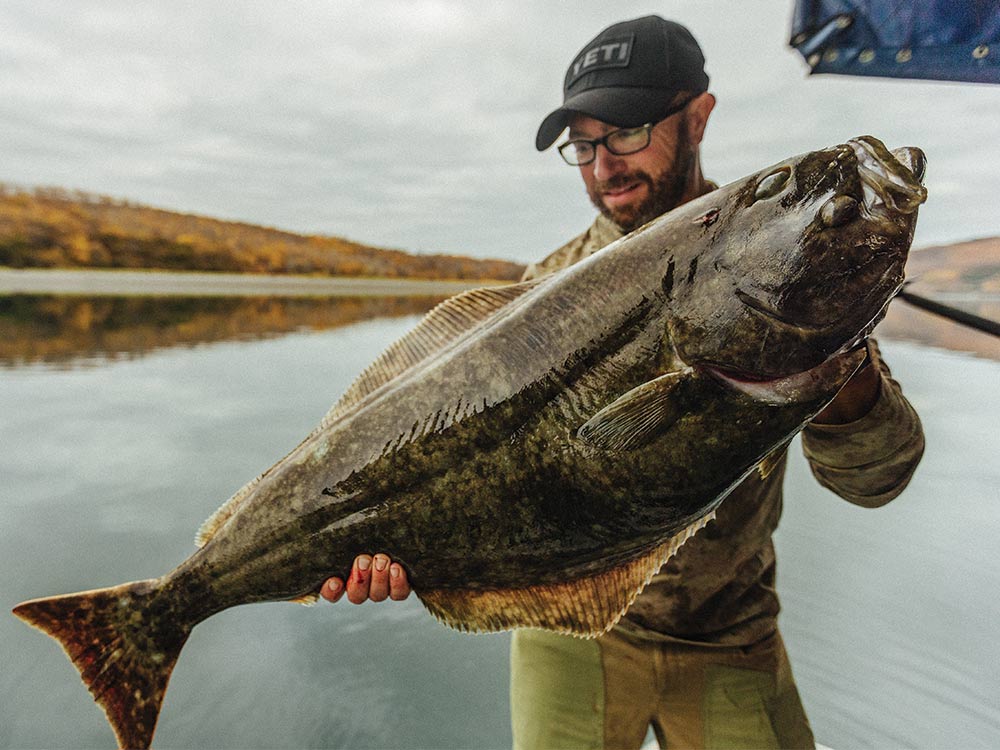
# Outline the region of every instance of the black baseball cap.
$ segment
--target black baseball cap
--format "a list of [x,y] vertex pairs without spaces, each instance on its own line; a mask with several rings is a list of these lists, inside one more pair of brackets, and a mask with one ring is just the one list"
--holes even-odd
[[565,76],[563,105],[544,119],[536,136],[536,147],[540,152],[552,145],[577,112],[620,127],[635,127],[662,119],[671,113],[671,106],[678,92],[687,91],[697,94],[707,90],[709,78],[704,69],[705,59],[698,43],[686,27],[654,15],[610,25],[580,50],[569,67]]

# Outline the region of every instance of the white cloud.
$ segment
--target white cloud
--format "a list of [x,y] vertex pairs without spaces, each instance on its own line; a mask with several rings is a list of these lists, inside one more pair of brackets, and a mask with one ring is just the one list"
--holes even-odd
[[537,154],[532,144],[537,123],[559,103],[563,72],[575,52],[601,28],[626,16],[668,12],[691,27],[704,46],[718,103],[702,152],[707,174],[725,182],[788,156],[870,131],[892,145],[915,144],[928,151],[930,200],[923,210],[917,240],[940,241],[1000,233],[991,208],[1000,190],[1000,147],[994,133],[1000,114],[1000,87],[805,76],[805,64],[786,46],[791,3],[757,3],[753,15],[737,0],[689,0],[672,4],[636,3],[627,8],[585,0],[568,12],[563,5],[500,0],[493,2],[378,0],[361,5],[333,0],[274,3],[215,0],[168,2],[6,0],[0,11],[0,180],[79,187],[168,207],[417,250],[462,252],[533,260],[582,229],[593,215],[577,176],[551,153]]

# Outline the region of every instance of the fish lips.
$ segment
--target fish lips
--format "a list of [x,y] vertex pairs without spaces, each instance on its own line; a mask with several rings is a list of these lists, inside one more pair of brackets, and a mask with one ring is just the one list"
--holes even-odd
[[927,199],[927,192],[922,182],[926,169],[926,155],[917,147],[902,147],[890,152],[881,141],[870,136],[860,136],[848,142],[857,159],[858,173],[862,183],[864,210],[868,216],[876,218],[891,218],[914,215],[918,208]]
[[803,371],[775,378],[762,378],[718,365],[704,364],[696,368],[707,373],[729,388],[743,394],[756,401],[777,406],[804,403],[832,398],[865,361],[868,352],[863,348],[832,356],[816,366]]

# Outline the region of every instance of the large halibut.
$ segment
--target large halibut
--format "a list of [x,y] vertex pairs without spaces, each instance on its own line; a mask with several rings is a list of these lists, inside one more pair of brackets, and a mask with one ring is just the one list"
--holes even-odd
[[413,589],[431,612],[450,626],[475,632],[534,626],[588,637],[604,632],[618,620],[651,576],[688,536],[705,523],[727,492],[824,408],[865,356],[858,347],[899,288],[919,206],[924,201],[923,156],[916,148],[889,151],[873,137],[862,138],[790,159],[687,203],[568,269],[533,282],[468,292],[444,302],[370,366],[302,443],[232,498],[200,529],[197,551],[162,578],[22,603],[13,612],[61,641],[125,747],[149,746],[172,667],[194,625],[223,609],[248,602],[313,599],[327,576],[346,575],[356,554],[381,550],[406,566]]

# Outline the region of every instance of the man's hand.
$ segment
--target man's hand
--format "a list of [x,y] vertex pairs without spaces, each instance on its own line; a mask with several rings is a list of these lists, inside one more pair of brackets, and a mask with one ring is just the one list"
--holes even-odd
[[[368,555],[359,555],[355,560],[346,585],[347,599],[356,605],[368,600],[379,602],[389,598],[396,601],[406,599],[411,591],[405,571],[399,563],[392,563],[388,556],[380,553],[373,557]],[[321,596],[331,602],[337,602],[345,592],[344,582],[339,578],[334,577],[327,580],[323,585],[320,592]]]
[[881,384],[881,375],[869,356],[862,366],[847,382],[835,398],[812,421],[818,424],[844,424],[855,421],[866,415],[872,409],[879,396]]

